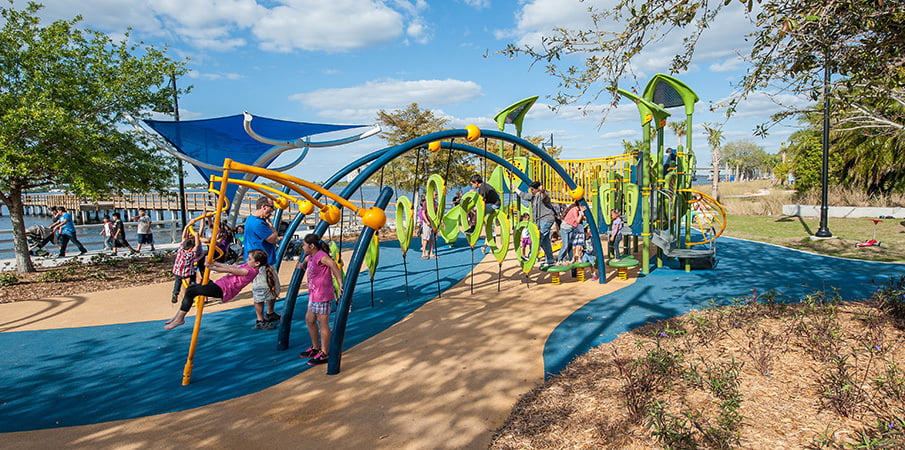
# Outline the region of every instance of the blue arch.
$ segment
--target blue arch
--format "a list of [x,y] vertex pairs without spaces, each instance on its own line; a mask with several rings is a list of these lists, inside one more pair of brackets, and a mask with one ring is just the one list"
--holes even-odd
[[[411,150],[441,138],[424,140],[420,138],[404,144],[389,147],[371,153],[351,163],[342,169],[321,186],[328,189],[348,174],[362,165],[377,160],[360,173],[339,195],[347,199],[371,176],[395,158]],[[300,287],[305,271],[295,268],[288,287],[282,316],[288,318],[281,321],[278,336],[277,349],[282,350],[288,349],[288,344],[291,325],[291,320]],[[495,154],[486,152],[482,149],[458,143],[442,142],[441,147],[450,148],[475,154],[480,156],[484,156],[509,170],[526,183],[531,183],[526,174],[504,159]],[[302,219],[302,215],[297,215],[286,231],[286,235],[292,235]],[[320,221],[313,232],[319,236],[323,235],[328,225],[324,221]],[[281,260],[288,241],[284,240],[278,250],[278,255]],[[360,268],[351,273],[357,273]]]
[[[441,148],[453,149],[472,153],[490,159],[515,174],[525,183],[531,182],[527,175],[505,160],[497,155],[475,147],[451,142],[443,142],[447,139],[464,138],[469,134],[466,129],[452,129],[425,135],[402,144],[376,151],[357,160],[343,168],[322,185],[327,190],[344,176],[364,164],[373,161],[351,181],[339,195],[346,200],[380,169],[396,158],[410,150],[424,146],[435,141],[441,141]],[[565,170],[548,154],[530,142],[519,137],[493,130],[481,130],[481,136],[487,137],[518,145],[534,154],[551,167],[565,182],[570,189],[574,189],[578,186]],[[277,349],[287,350],[292,317],[304,270],[296,268],[289,284],[278,336]],[[334,320],[333,340],[330,347],[336,350],[330,354],[329,373],[339,373],[339,356],[331,356],[342,352],[342,330],[336,328],[345,324],[345,316],[339,313]],[[585,216],[596,240],[595,248],[598,252],[597,267],[600,274],[599,283],[604,284],[606,279],[603,261],[605,255],[599,241],[599,230],[586,200],[582,199],[581,203],[585,208]],[[352,257],[352,262],[358,261],[358,267],[349,266],[348,270],[358,274],[363,257],[357,253],[362,252],[367,246],[358,245]],[[354,290],[354,284],[358,277],[350,277],[345,278],[349,288],[345,286],[343,297]],[[321,236],[329,225],[324,221],[320,221],[315,228],[314,233]],[[297,216],[298,221],[293,221],[287,234],[293,233],[300,220]],[[278,250],[280,256],[285,249],[282,243]],[[345,299],[340,299],[341,305]]]

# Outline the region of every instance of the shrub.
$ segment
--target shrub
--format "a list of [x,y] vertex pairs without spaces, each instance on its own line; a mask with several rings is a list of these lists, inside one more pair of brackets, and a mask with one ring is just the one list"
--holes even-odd
[[0,286],[10,286],[18,284],[20,280],[19,279],[18,275],[12,272],[4,272],[0,274]]

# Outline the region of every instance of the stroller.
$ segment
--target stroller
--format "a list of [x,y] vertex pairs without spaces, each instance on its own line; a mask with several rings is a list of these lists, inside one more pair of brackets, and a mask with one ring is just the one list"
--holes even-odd
[[41,225],[34,225],[26,228],[26,238],[27,238],[29,254],[33,256],[41,256],[41,257],[49,255],[49,252],[42,248],[49,242],[57,245],[56,235],[49,227]]

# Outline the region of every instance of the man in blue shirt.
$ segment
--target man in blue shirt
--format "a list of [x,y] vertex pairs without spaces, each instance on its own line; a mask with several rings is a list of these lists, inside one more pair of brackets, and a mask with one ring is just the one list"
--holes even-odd
[[58,257],[65,257],[66,249],[69,241],[75,242],[80,251],[79,256],[83,255],[88,252],[76,236],[76,230],[74,225],[72,216],[64,207],[60,206],[58,210],[61,214],[56,222],[52,226],[53,231],[59,230],[60,235],[59,240],[60,249]]
[[[256,202],[256,210],[244,222],[244,256],[243,260],[248,258],[249,250],[260,249],[268,253],[268,263],[273,267],[276,263],[276,245],[279,241],[279,235],[269,220],[275,209],[272,199],[262,195]],[[255,326],[256,329],[270,330],[276,328],[273,322],[278,322],[282,317],[274,312],[276,299],[268,293],[266,271],[261,269],[252,283],[252,289],[255,310],[257,318]],[[279,290],[279,282],[277,278],[277,290]]]

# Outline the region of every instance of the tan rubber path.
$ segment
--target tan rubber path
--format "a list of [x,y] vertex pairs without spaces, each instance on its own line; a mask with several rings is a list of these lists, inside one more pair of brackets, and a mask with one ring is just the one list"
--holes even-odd
[[[562,320],[588,301],[631,284],[634,280],[618,281],[610,272],[606,286],[589,280],[580,284],[567,275],[560,286],[550,285],[550,275],[533,271],[529,289],[514,261],[503,263],[502,284],[497,292],[498,264],[490,255],[477,266],[473,295],[470,276],[383,332],[343,353],[341,374],[329,377],[324,366],[308,370],[279,384],[250,395],[189,410],[139,418],[83,426],[0,434],[0,448],[239,448],[487,448],[494,430],[501,426],[519,397],[544,380],[542,351],[547,337]],[[95,325],[169,318],[176,309],[169,301],[171,283],[87,294],[80,296],[0,305],[0,332]],[[251,304],[250,292],[246,289],[237,300],[225,305],[211,305],[205,312]],[[281,269],[281,280],[289,280],[293,263]],[[275,339],[275,333],[265,333],[266,339]],[[306,332],[296,326],[294,332]]]

